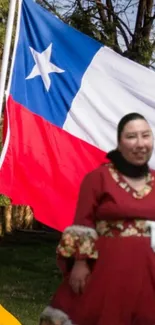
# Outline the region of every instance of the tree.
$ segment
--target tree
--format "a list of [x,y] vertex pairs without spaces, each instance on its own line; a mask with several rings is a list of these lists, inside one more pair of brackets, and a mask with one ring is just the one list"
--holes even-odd
[[[76,0],[67,0],[63,2],[59,0],[37,0],[38,3],[48,10],[58,15],[62,20],[106,45],[110,47],[120,54],[148,67],[155,69],[154,65],[155,61],[155,4],[154,0]],[[0,0],[0,61],[1,61],[3,49],[6,23],[8,12],[9,0]]]
[[53,0],[54,1],[47,0],[36,0],[36,2],[49,11],[55,14],[60,17],[63,21],[63,18],[61,14],[60,15],[61,9],[62,8],[65,6],[62,7],[62,5],[59,5],[59,0],[55,0],[57,1]]
[[[145,66],[154,68],[153,64],[155,60],[154,58],[155,42],[154,36],[155,34],[154,24],[155,20],[155,5],[154,0],[138,0],[140,1],[132,0],[69,0],[67,5],[61,16],[64,21],[113,49],[120,54],[129,58]],[[55,9],[58,1],[40,0],[40,3],[50,10]]]
[[1,63],[2,55],[3,51],[4,43],[5,34],[6,24],[8,13],[8,8],[9,4],[8,0],[1,0],[0,3],[0,65]]

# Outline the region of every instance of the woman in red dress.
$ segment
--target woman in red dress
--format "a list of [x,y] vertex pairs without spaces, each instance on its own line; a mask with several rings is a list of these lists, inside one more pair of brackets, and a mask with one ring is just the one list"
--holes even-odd
[[143,116],[136,113],[131,113],[122,118],[118,126],[118,148],[110,152],[108,156],[110,162],[101,166],[87,175],[81,185],[75,218],[74,225],[65,229],[57,249],[58,261],[64,275],[64,280],[48,306],[41,315],[40,324],[69,325],[75,324],[80,325],[155,325],[155,191],[154,180],[155,172],[149,169],[148,164],[153,148],[153,135],[149,125]]

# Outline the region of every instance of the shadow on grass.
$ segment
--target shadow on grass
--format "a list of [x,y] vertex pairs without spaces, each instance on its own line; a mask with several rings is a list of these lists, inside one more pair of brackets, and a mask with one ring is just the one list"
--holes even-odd
[[1,263],[0,272],[0,303],[20,321],[22,325],[38,325],[38,319],[41,312],[48,302],[50,297],[55,291],[61,281],[61,277],[56,265],[56,259],[55,252],[57,241],[53,239],[52,234],[45,236],[38,235],[32,236],[28,234],[19,233],[12,236],[4,238],[0,243],[0,265]]

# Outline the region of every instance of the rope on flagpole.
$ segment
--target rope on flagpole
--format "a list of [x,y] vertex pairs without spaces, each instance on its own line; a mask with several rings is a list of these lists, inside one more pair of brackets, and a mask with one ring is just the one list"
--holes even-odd
[[12,36],[15,13],[16,5],[16,0],[10,0],[9,12],[8,17],[7,23],[5,40],[4,47],[2,62],[0,77],[0,118],[2,114],[3,102],[4,97],[6,80],[7,76],[7,71],[9,62],[9,58],[11,45]]

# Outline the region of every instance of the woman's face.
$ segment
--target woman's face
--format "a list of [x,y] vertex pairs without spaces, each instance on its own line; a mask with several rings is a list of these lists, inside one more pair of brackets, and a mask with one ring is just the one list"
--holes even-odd
[[129,162],[135,165],[142,165],[146,163],[150,158],[152,153],[153,147],[153,135],[151,129],[149,125],[145,120],[141,119],[138,119],[130,121],[124,126],[118,146],[118,148],[121,152],[124,158]]

